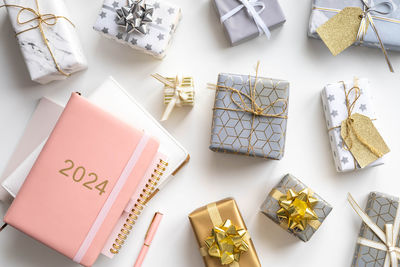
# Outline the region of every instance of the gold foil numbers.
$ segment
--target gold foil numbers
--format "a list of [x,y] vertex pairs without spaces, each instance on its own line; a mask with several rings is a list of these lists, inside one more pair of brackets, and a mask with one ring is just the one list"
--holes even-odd
[[342,122],[341,129],[341,135],[347,147],[362,169],[363,168],[375,161],[391,150],[388,147],[382,137],[377,130],[369,117],[356,113],[350,116]]
[[362,9],[358,7],[347,7],[334,16],[325,23],[316,29],[318,34],[334,56],[338,55],[340,53],[356,42],[358,33],[360,26],[363,13]]
[[282,220],[286,224],[289,229],[294,230],[298,230],[302,231],[305,230],[306,226],[309,225],[315,229],[319,228],[320,222],[318,221],[318,217],[314,210],[314,207],[318,201],[317,198],[313,197],[313,193],[311,189],[307,188],[297,192],[293,189],[289,189],[286,194],[281,194],[278,201],[280,208],[277,212],[278,218]]
[[239,262],[241,253],[243,253],[249,250],[249,245],[247,242],[247,231],[244,229],[238,229],[228,218],[222,225],[218,226],[214,226],[211,232],[211,236],[207,237],[205,241],[206,246],[208,250],[208,254],[213,257],[219,258],[222,265],[228,265],[234,262]]

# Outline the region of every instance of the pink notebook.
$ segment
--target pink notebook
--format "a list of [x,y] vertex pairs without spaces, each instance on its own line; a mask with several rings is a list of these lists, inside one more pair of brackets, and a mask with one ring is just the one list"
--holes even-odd
[[20,190],[5,216],[4,221],[14,227],[79,263],[85,266],[90,266],[94,263],[118,221],[133,194],[137,191],[148,168],[154,160],[159,146],[158,141],[142,132],[135,129],[104,111],[77,94],[73,93],[58,122]]

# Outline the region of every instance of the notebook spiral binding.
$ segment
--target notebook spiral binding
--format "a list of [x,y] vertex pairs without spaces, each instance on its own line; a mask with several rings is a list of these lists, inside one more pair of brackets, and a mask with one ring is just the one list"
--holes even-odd
[[168,165],[168,163],[160,159],[159,163],[151,175],[142,191],[133,208],[127,218],[125,223],[121,229],[115,241],[109,251],[114,254],[118,254],[133,227],[142,211],[143,210],[148,198],[156,188],[165,170]]

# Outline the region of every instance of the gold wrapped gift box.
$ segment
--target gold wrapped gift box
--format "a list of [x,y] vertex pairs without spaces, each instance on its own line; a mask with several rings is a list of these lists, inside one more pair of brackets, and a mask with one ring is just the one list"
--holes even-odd
[[[230,267],[259,267],[261,266],[254,246],[248,233],[244,234],[242,232],[247,232],[247,228],[236,203],[233,198],[228,198],[212,203],[195,210],[189,216],[190,221],[198,243],[200,248],[200,252],[207,267],[219,267],[223,266]],[[237,232],[243,240],[240,240],[241,244],[238,244],[237,254],[231,257],[238,259],[229,264],[222,264],[221,262],[227,259],[210,256],[208,253],[214,249],[209,250],[206,241],[210,240],[212,233],[216,236],[220,233],[215,233],[215,229],[224,229],[223,225],[228,225],[230,224],[236,228]],[[241,249],[246,245],[248,249]],[[232,239],[238,238],[237,236]]]

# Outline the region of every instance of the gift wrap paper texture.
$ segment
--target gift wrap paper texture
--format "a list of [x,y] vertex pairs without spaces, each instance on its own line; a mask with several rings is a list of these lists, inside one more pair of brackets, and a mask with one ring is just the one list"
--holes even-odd
[[[399,198],[377,192],[371,192],[369,195],[366,207],[365,212],[378,227],[385,231],[385,224],[393,224],[399,205]],[[383,267],[384,265],[386,254],[388,252],[357,244],[353,258],[352,267]],[[361,237],[381,243],[381,241],[364,222],[362,224],[359,235]],[[398,237],[395,246],[400,247],[400,241]]]
[[[238,102],[240,102],[239,97],[237,94],[222,88],[217,87],[214,106],[210,149],[214,151],[228,153],[241,154],[256,157],[275,159],[281,159],[284,154],[287,122],[287,118],[278,118],[259,116],[254,115],[248,112],[240,111],[236,111],[239,107],[232,101],[231,96]],[[270,108],[266,109],[267,113],[276,114],[283,112],[282,116],[288,116],[289,83],[286,81],[259,77],[256,84],[255,99],[256,103],[262,108],[269,105],[278,99],[284,99],[286,102],[286,109],[284,103],[280,102],[276,103]],[[218,85],[232,87],[250,96],[249,75],[220,74],[218,78]],[[250,76],[252,87],[254,86],[255,76]],[[248,98],[244,98],[248,106],[252,106]],[[235,111],[223,110],[227,108],[230,109],[235,109]]]
[[[337,172],[343,172],[355,170],[360,168],[350,151],[346,147],[341,136],[341,127],[337,127],[348,117],[346,102],[344,87],[342,82],[327,84],[321,93],[322,101],[331,148]],[[372,119],[375,126],[379,131],[378,127],[379,123],[376,117],[373,107],[369,91],[370,91],[370,84],[368,79],[358,79],[358,86],[360,89],[361,94],[354,107],[353,114],[358,113],[367,116]],[[368,167],[377,166],[383,164],[383,157],[368,165]],[[354,85],[354,81],[345,81],[346,91],[347,93]],[[350,102],[354,101],[354,89],[350,95]]]
[[[298,192],[307,187],[307,186],[293,176],[288,174],[273,188],[285,194],[289,189],[293,189]],[[277,224],[281,226],[281,220],[277,217],[277,212],[280,208],[279,204],[277,200],[268,195],[261,207],[261,212],[264,214]],[[332,210],[332,206],[320,197],[318,194],[314,193],[313,196],[318,199],[318,203],[315,205],[314,210],[318,217],[318,220],[322,223],[326,218]],[[307,226],[304,231],[295,231],[285,228],[288,232],[293,234],[303,241],[305,242],[311,239],[313,235],[317,230],[308,225]]]
[[[42,23],[44,33],[54,56],[61,69],[65,72],[71,74],[83,70],[87,68],[87,62],[74,26],[64,18],[58,18],[57,23],[53,26]],[[39,29],[37,28],[16,35],[16,38],[32,80],[39,83],[44,84],[56,80],[62,80],[68,77],[59,72],[56,68],[55,62],[52,58],[49,50],[44,41]],[[41,14],[53,14],[56,16],[64,16],[73,22],[73,18],[71,17],[63,0],[38,0],[39,6],[39,10]],[[12,7],[7,7],[9,17],[12,27],[16,33],[38,26],[38,19],[25,24],[19,24],[17,21],[20,8]],[[10,5],[18,5],[38,11],[35,0],[5,0],[3,4]],[[23,11],[20,16],[20,21],[26,21],[35,17],[36,15],[28,11]],[[53,19],[48,21],[48,23],[54,23]]]
[[127,5],[127,0],[105,0],[102,7],[97,20],[94,26],[95,30],[101,33],[106,37],[112,39],[160,59],[164,57],[173,37],[174,33],[181,18],[181,10],[180,8],[165,1],[159,0],[148,0],[144,3],[154,6],[153,21],[148,24],[149,33],[143,34],[135,32],[127,33],[124,26],[119,26],[116,22],[117,14],[115,10]]
[[[234,15],[223,22],[223,27],[226,35],[231,45],[234,46],[240,44],[256,37],[260,34],[257,26],[253,18],[249,14],[245,8],[243,8]],[[259,14],[267,27],[271,30],[283,24],[286,20],[282,10],[277,0],[260,0],[259,2],[265,3],[265,9]],[[211,0],[215,8],[219,18],[234,9],[242,3],[238,0]],[[255,10],[260,10],[257,6]]]
[[[211,229],[213,228],[213,224],[208,213],[207,206],[204,206],[198,209],[197,209],[190,214],[189,218],[199,246],[200,248],[205,246],[205,239],[211,235]],[[240,228],[247,230],[247,228],[237,205],[234,199],[230,198],[226,198],[215,203],[221,216],[222,221],[230,219],[233,224]],[[249,250],[240,255],[240,267],[261,267],[255,248],[251,239],[250,238],[249,242]],[[204,262],[207,267],[222,267],[219,259],[208,255],[203,258]],[[229,266],[228,264],[223,266]]]
[[[362,0],[312,0],[312,9],[309,24],[308,35],[314,38],[321,39],[316,31],[318,27],[322,25],[339,12],[320,10],[317,8],[322,8],[337,9],[341,10],[346,7],[358,7],[363,8]],[[372,12],[371,15],[379,17],[390,18],[390,19],[399,20],[398,22],[390,21],[386,21],[378,19],[374,19],[374,22],[386,50],[400,51],[400,8],[397,8],[395,11],[388,15],[382,15]],[[379,42],[371,26],[370,25],[362,43],[356,43],[363,46],[380,48]],[[369,0],[370,6],[373,6],[388,0]],[[400,6],[400,0],[391,0],[395,5]],[[387,7],[379,7],[378,10],[387,12],[388,11]]]

